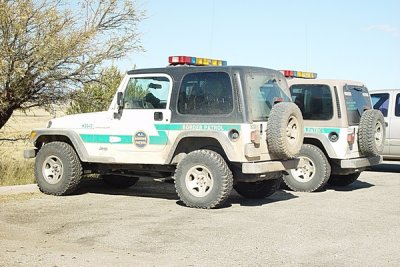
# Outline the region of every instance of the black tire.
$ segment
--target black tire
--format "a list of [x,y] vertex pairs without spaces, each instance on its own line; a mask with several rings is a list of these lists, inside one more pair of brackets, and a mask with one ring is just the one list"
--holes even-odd
[[328,180],[328,184],[332,185],[333,186],[346,186],[351,184],[356,181],[359,177],[361,173],[357,172],[359,173],[353,173],[345,175],[331,175],[330,179]]
[[139,178],[137,177],[131,177],[113,174],[102,174],[104,175],[100,175],[100,176],[106,184],[114,188],[123,189],[129,188],[130,187],[136,184],[139,180]]
[[360,153],[365,156],[371,156],[378,155],[383,152],[385,141],[386,130],[384,118],[382,113],[378,110],[371,110],[373,109],[364,111],[361,117],[359,126],[358,135],[358,142]]
[[202,208],[207,209],[221,207],[227,199],[231,192],[233,187],[233,176],[225,161],[221,155],[211,150],[197,150],[188,154],[178,165],[175,174],[175,185],[176,191],[183,203],[189,207]]
[[268,120],[267,135],[267,140],[269,153],[275,157],[281,159],[294,158],[299,152],[303,143],[304,133],[303,118],[300,110],[296,104],[289,102],[282,102],[274,105],[272,109]]
[[303,165],[296,169],[289,170],[288,175],[284,175],[283,178],[284,181],[287,186],[294,191],[305,192],[313,192],[321,190],[326,184],[330,176],[331,172],[331,167],[325,155],[321,149],[313,145],[308,144],[304,144],[298,156],[300,158],[303,160]]
[[275,175],[276,179],[263,180],[255,182],[238,182],[233,186],[237,193],[241,195],[242,197],[250,199],[259,199],[268,197],[275,193],[279,188],[281,182],[280,178],[281,174],[277,175]]
[[73,193],[78,186],[82,176],[82,168],[80,160],[72,146],[66,143],[57,141],[46,144],[39,150],[35,162],[35,178],[40,190],[44,193],[52,195],[67,195]]

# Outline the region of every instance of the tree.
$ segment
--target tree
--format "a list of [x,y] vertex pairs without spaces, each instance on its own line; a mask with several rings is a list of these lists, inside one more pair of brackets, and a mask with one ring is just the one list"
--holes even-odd
[[78,90],[71,93],[71,104],[67,110],[67,114],[71,114],[80,113],[102,111],[107,110],[118,87],[124,75],[114,66],[106,68],[102,71],[98,80],[87,83],[84,85],[82,90]]
[[[82,90],[78,90],[71,92],[70,97],[71,103],[67,110],[67,114],[71,114],[102,111],[106,111],[109,106],[124,75],[114,66],[104,69],[99,76],[100,79],[89,82],[84,85]],[[149,92],[148,88],[143,88],[137,81],[136,79],[130,79],[124,91],[124,101],[135,100],[143,100]]]
[[96,80],[99,76],[102,64],[107,61],[118,59],[130,52],[142,50],[137,26],[144,18],[144,11],[138,10],[134,2],[130,1],[104,0],[85,0],[79,2],[79,8],[63,4],[61,0],[0,0],[0,130],[16,109],[26,109],[39,106],[45,107],[51,104],[64,100],[68,93],[77,88]]

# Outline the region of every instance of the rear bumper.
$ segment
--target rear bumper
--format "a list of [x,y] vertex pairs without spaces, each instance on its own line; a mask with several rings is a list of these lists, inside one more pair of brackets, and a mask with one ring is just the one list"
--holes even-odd
[[383,160],[383,157],[381,156],[374,156],[372,157],[363,158],[349,159],[345,160],[341,160],[340,163],[341,168],[345,169],[350,168],[348,169],[353,169],[358,168],[371,166],[380,164]]
[[254,162],[247,162],[242,164],[242,173],[247,174],[261,174],[270,172],[281,171],[291,169],[295,169],[300,165],[301,161],[301,160],[297,158],[295,159],[286,160],[280,161],[276,161]]

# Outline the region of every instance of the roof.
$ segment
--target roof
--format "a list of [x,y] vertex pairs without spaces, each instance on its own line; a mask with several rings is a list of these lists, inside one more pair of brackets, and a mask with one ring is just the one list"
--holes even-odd
[[379,93],[388,92],[400,93],[400,89],[371,89],[370,92],[371,94],[375,93]]
[[129,75],[136,74],[163,73],[174,75],[182,75],[187,73],[204,72],[215,72],[219,71],[230,72],[234,71],[245,72],[275,72],[283,76],[279,71],[266,68],[250,66],[189,66],[185,65],[183,66],[169,66],[161,68],[154,68],[142,69],[132,70],[127,72]]
[[332,85],[343,86],[347,84],[347,85],[364,86],[365,88],[365,84],[361,82],[357,81],[350,80],[330,79],[306,79],[298,78],[295,78],[291,79],[287,79],[289,86],[295,84],[321,84]]

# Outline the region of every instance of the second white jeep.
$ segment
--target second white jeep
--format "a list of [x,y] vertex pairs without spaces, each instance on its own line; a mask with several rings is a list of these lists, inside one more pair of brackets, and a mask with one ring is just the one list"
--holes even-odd
[[303,160],[303,164],[298,168],[289,171],[288,175],[284,175],[283,180],[289,188],[296,191],[311,192],[321,190],[327,183],[338,186],[345,186],[354,182],[367,167],[378,164],[382,161],[381,153],[385,142],[385,122],[381,112],[372,109],[370,95],[365,85],[359,82],[343,80],[316,79],[316,73],[311,73],[288,71],[282,71],[287,78],[293,100],[299,107],[303,114],[305,129],[304,143],[299,155]]

